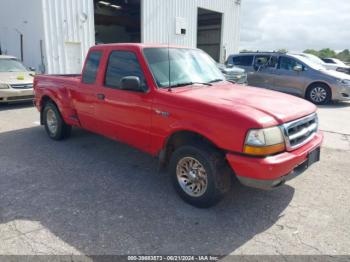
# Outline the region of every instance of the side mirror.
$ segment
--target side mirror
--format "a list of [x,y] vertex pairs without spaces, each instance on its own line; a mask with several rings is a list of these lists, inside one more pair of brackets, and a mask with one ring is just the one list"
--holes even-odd
[[228,69],[229,68],[233,68],[235,66],[232,64],[227,64]]
[[140,92],[145,92],[141,85],[141,81],[139,77],[135,76],[126,76],[128,77],[123,77],[120,82],[120,86],[122,90],[126,90]]
[[297,72],[302,72],[303,71],[303,67],[299,65],[296,66],[292,69]]
[[35,70],[37,69],[33,67],[29,67],[29,70],[33,72],[37,71]]

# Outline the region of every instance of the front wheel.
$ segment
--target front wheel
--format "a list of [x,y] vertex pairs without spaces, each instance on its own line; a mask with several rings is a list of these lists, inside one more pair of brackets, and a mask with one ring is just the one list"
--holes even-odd
[[317,105],[321,105],[329,103],[331,101],[332,95],[330,88],[327,85],[323,84],[319,83],[321,84],[315,84],[311,86],[310,87],[307,92],[306,97],[308,100]]
[[180,197],[191,205],[202,208],[208,208],[218,203],[230,189],[231,183],[231,174],[222,155],[214,149],[213,149],[199,145],[193,146],[182,146],[173,153],[169,167],[173,184]]
[[45,106],[43,112],[44,125],[47,133],[51,139],[56,140],[61,140],[70,136],[71,132],[71,126],[67,125],[64,121],[56,105],[51,102],[48,102]]

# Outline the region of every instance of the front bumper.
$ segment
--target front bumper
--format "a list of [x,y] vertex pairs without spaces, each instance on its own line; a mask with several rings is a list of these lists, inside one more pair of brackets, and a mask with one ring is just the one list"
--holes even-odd
[[247,75],[245,74],[240,75],[230,74],[223,73],[227,81],[231,81],[237,84],[241,84],[244,85],[248,84],[247,77]]
[[240,182],[247,186],[262,189],[271,189],[284,184],[284,182],[288,181],[301,174],[308,168],[307,162],[309,153],[315,150],[321,146],[323,139],[323,133],[317,133],[313,140],[300,148],[290,152],[285,152],[274,156],[263,158],[258,158],[233,154],[229,153],[226,156],[227,160]]
[[332,100],[337,101],[350,101],[350,85],[349,87],[345,86],[335,85],[337,86],[333,86],[332,91]]
[[0,103],[14,102],[17,101],[30,101],[34,99],[34,91],[31,87],[31,89],[16,89],[10,88],[8,89],[0,89]]

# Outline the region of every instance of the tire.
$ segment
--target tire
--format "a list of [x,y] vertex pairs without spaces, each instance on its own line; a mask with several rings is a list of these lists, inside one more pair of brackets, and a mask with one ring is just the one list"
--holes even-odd
[[187,146],[182,146],[174,152],[171,158],[169,166],[169,170],[174,188],[182,199],[192,205],[201,208],[208,208],[217,204],[231,188],[231,172],[225,161],[225,157],[213,148],[200,145],[189,145]]
[[49,137],[54,140],[59,141],[64,139],[70,137],[72,127],[66,124],[63,119],[57,107],[54,103],[50,102],[47,102],[44,108],[43,113],[43,120],[45,128],[46,131]]
[[307,100],[317,105],[322,105],[327,104],[331,101],[332,97],[332,94],[330,88],[326,84],[318,83],[311,85],[308,89],[306,95]]

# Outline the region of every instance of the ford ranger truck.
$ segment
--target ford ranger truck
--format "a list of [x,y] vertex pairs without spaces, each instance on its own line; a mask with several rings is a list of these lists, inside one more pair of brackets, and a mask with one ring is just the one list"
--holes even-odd
[[299,98],[273,91],[238,85],[226,81],[213,60],[201,50],[177,47],[137,44],[111,44],[92,47],[89,52],[81,75],[40,75],[35,77],[34,84],[36,106],[41,115],[41,122],[50,138],[58,141],[70,136],[72,126],[82,128],[129,145],[159,158],[160,166],[168,168],[175,189],[184,200],[197,207],[209,207],[217,203],[230,189],[232,178],[236,177],[243,185],[263,189],[270,189],[278,187],[307,170],[312,165],[320,160],[320,151],[323,135],[318,129],[318,119],[314,105]]

